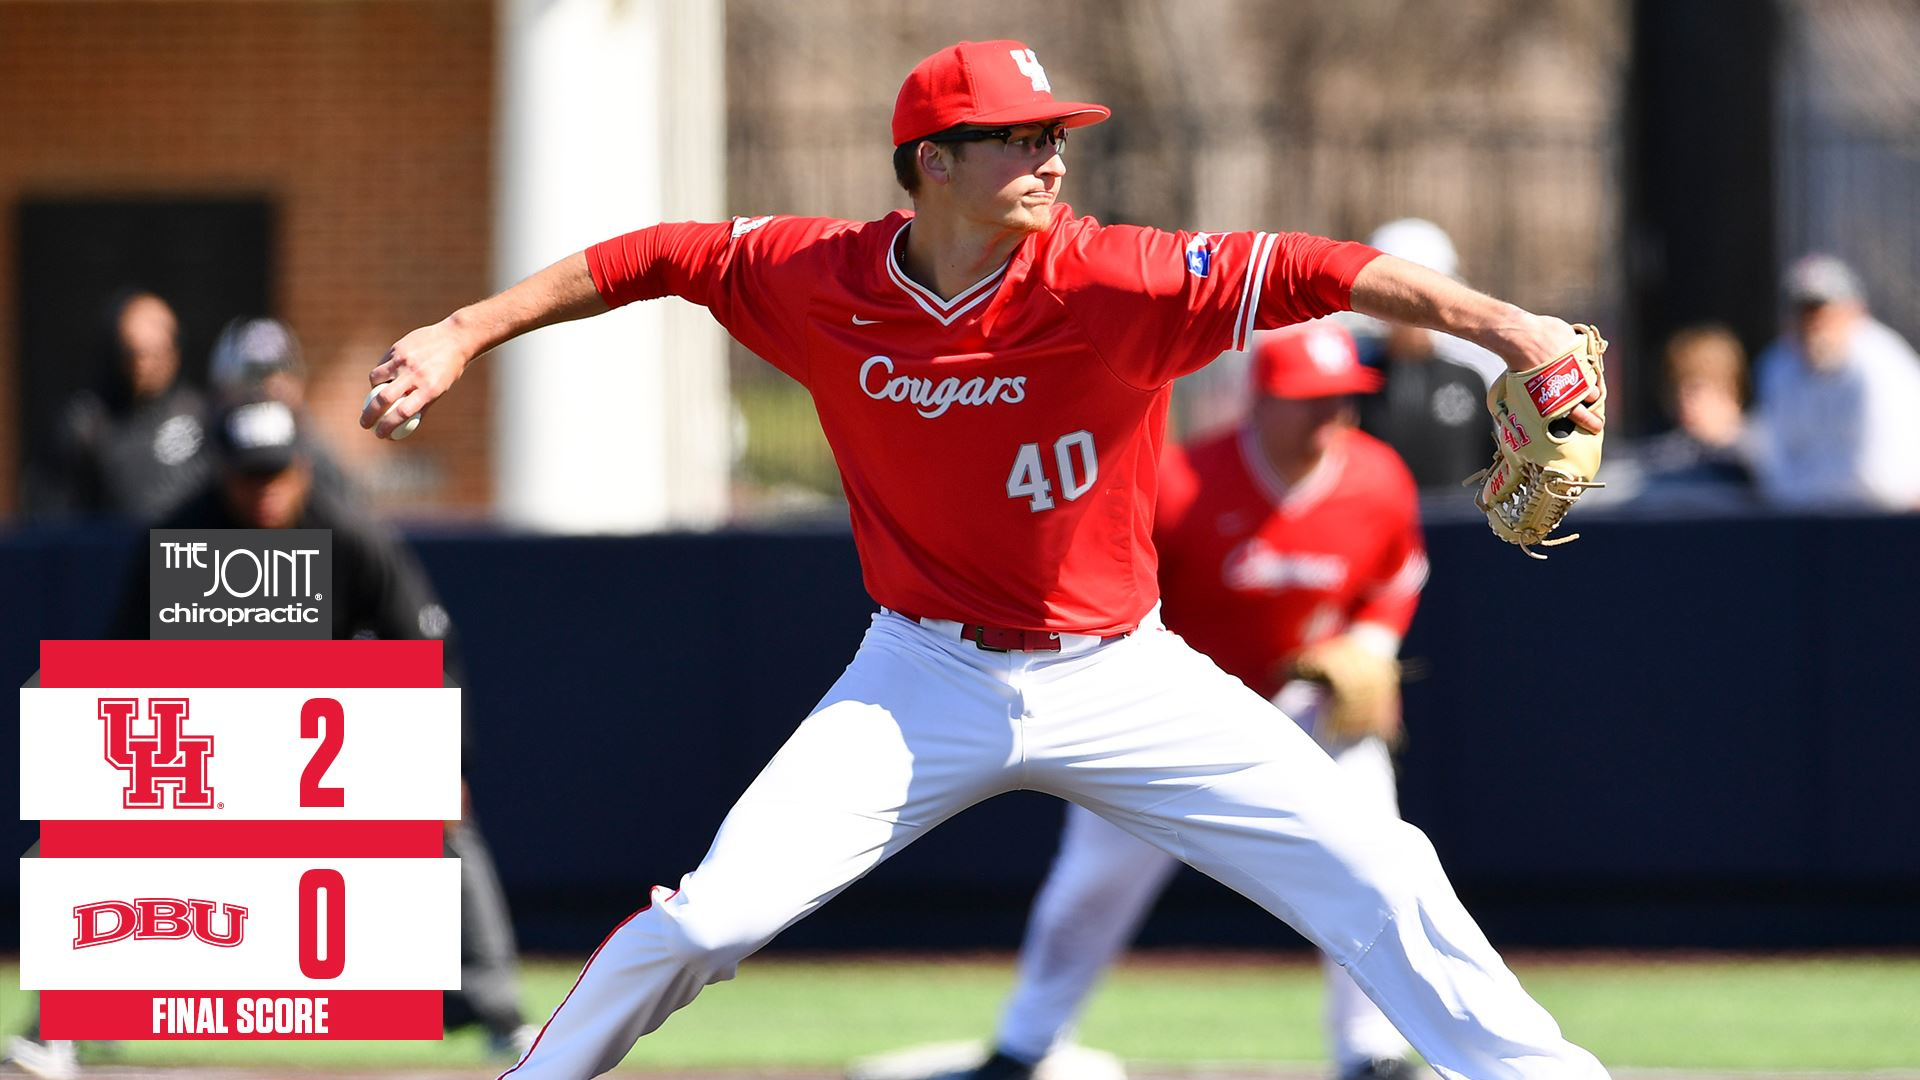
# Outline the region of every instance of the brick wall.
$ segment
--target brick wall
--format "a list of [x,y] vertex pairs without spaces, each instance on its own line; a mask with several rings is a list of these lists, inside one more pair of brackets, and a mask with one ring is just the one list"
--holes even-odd
[[[274,311],[300,334],[312,373],[309,395],[324,436],[391,509],[457,513],[477,511],[489,500],[488,379],[482,364],[407,444],[378,444],[354,426],[368,369],[398,335],[486,292],[490,232],[493,6],[488,0],[424,0],[45,2],[0,1],[0,426],[18,423],[18,304],[15,212],[20,198],[262,196],[272,201],[277,222]],[[18,506],[16,439],[0,437],[0,516]]]

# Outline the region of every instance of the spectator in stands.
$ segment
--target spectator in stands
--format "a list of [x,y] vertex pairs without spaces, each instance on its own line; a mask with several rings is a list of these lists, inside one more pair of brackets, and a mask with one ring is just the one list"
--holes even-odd
[[[1491,371],[1505,369],[1501,360],[1469,343],[1421,328],[1369,320],[1351,322],[1365,364],[1380,370],[1386,379],[1381,391],[1358,398],[1360,428],[1390,444],[1413,471],[1417,486],[1424,490],[1457,492],[1463,479],[1486,466],[1493,453],[1490,424],[1484,402]],[[1449,235],[1433,222],[1410,218],[1389,222],[1375,231],[1368,243],[1382,251],[1458,278],[1458,257]]]
[[209,466],[205,455],[204,398],[179,382],[180,360],[177,319],[171,307],[160,297],[140,289],[119,293],[107,306],[101,334],[107,376],[103,390],[80,392],[61,414],[52,444],[29,476],[24,494],[28,513],[37,516],[104,515],[146,521],[169,511],[208,476]]
[[1733,510],[1751,507],[1756,502],[1745,409],[1748,386],[1746,355],[1737,337],[1722,324],[1703,324],[1679,330],[1669,339],[1665,352],[1666,401],[1676,425],[1673,430],[1642,442],[1630,457],[1639,474],[1633,503],[1636,509],[1683,510]]
[[1913,416],[1920,407],[1920,358],[1902,337],[1870,316],[1862,283],[1847,265],[1831,255],[1815,254],[1799,259],[1787,268],[1782,290],[1787,310],[1787,331],[1759,357],[1754,468],[1765,498],[1777,505],[1794,508],[1920,510],[1920,425]]

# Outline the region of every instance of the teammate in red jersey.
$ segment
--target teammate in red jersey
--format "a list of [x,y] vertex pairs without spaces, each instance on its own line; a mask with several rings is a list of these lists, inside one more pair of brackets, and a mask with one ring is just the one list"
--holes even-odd
[[1176,233],[1095,223],[1059,205],[1067,131],[1106,118],[1106,107],[1054,100],[1045,69],[1020,42],[964,42],[930,56],[908,75],[894,107],[895,167],[916,208],[867,223],[781,217],[649,227],[569,256],[503,292],[402,337],[374,369],[362,424],[385,437],[444,393],[477,355],[534,328],[670,293],[703,305],[745,345],[808,387],[840,466],[867,588],[882,607],[848,669],[730,811],[703,863],[609,935],[512,1076],[576,1080],[612,1069],[635,1041],[778,934],[945,818],[996,793],[1027,787],[1071,799],[1252,897],[1340,961],[1448,1078],[1601,1077],[1606,1072],[1527,996],[1458,902],[1425,836],[1351,794],[1338,769],[1298,727],[1273,723],[1270,704],[1160,627],[1152,521],[1170,381],[1265,329],[1351,307],[1481,341],[1517,370],[1553,360],[1575,347],[1573,330],[1366,247],[1292,233]]
[[[1427,570],[1413,476],[1390,447],[1353,427],[1352,395],[1378,389],[1380,375],[1360,365],[1352,337],[1331,321],[1315,321],[1261,336],[1250,379],[1255,396],[1247,424],[1181,452],[1170,449],[1162,470],[1159,516],[1154,534],[1168,626],[1299,723],[1339,764],[1353,791],[1381,812],[1398,814],[1390,745],[1399,717],[1395,654],[1411,620]],[[1003,1009],[992,1057],[964,1075],[971,1080],[1022,1080],[1066,1038],[1099,977],[1132,937],[1178,865],[1173,857],[1078,806],[1070,805],[1058,855],[1034,904],[1020,958],[1019,981]],[[1415,1075],[1404,1038],[1337,963],[1327,960],[1326,1023],[1330,1047],[1341,1080],[1397,1080]],[[1326,684],[1291,675],[1302,653],[1332,670],[1332,692],[1354,722],[1331,708]]]
[[1162,473],[1159,517],[1155,532],[1170,625],[1193,645],[1265,697],[1275,697],[1287,681],[1288,664],[1303,649],[1338,633],[1377,638],[1376,650],[1392,656],[1412,619],[1427,567],[1410,470],[1389,446],[1352,426],[1353,395],[1378,389],[1379,373],[1359,365],[1353,339],[1332,322],[1312,322],[1263,336],[1250,373],[1255,398],[1247,424],[1180,452],[1171,450]]

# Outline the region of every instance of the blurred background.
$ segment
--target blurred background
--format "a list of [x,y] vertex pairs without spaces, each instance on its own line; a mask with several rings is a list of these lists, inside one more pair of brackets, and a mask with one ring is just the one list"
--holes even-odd
[[[1039,52],[1060,95],[1111,104],[1113,121],[1074,136],[1066,198],[1080,214],[1170,228],[1306,230],[1355,240],[1409,216],[1444,229],[1460,277],[1523,306],[1597,324],[1611,337],[1610,491],[1577,511],[1583,542],[1538,565],[1490,539],[1465,495],[1439,486],[1425,502],[1434,575],[1405,651],[1429,672],[1408,688],[1403,797],[1497,943],[1512,945],[1772,948],[1920,946],[1920,813],[1909,793],[1920,744],[1913,613],[1920,604],[1920,451],[1913,447],[1920,323],[1920,7],[1907,0],[1290,0],[1058,0],[1054,4],[740,0],[0,0],[0,660],[24,680],[40,639],[104,634],[141,529],[207,476],[208,428],[223,396],[276,376],[352,500],[405,532],[459,632],[470,677],[469,777],[525,947],[585,951],[645,892],[695,864],[726,807],[851,656],[868,615],[832,463],[803,389],[728,341],[698,310],[671,300],[537,335],[477,365],[408,442],[378,443],[355,426],[368,371],[395,338],[595,240],[656,221],[786,212],[872,219],[905,202],[888,169],[887,123],[898,82],[917,59],[957,38],[1021,37]],[[775,947],[1010,947],[1053,843],[1054,807],[1014,795],[952,822]],[[1287,944],[1289,932],[1220,888],[1183,879],[1147,929],[1149,944]],[[1178,391],[1175,424],[1188,437],[1233,420],[1241,371],[1230,357]],[[1876,353],[1811,417],[1801,382],[1848,360],[1866,326]],[[11,882],[0,881],[0,950],[16,933]],[[0,785],[17,776],[16,742],[0,738]],[[33,825],[0,825],[24,849]]]

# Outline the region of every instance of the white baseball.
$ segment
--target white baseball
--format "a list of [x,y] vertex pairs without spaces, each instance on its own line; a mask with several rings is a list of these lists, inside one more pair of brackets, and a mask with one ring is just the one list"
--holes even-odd
[[[396,441],[404,439],[411,435],[420,426],[421,416],[417,414],[405,421],[390,434],[388,438]],[[389,384],[384,383],[373,388],[363,406],[363,410],[373,404],[376,396],[383,387]],[[391,414],[392,408],[397,406],[397,401],[394,406],[389,408],[388,414]]]

